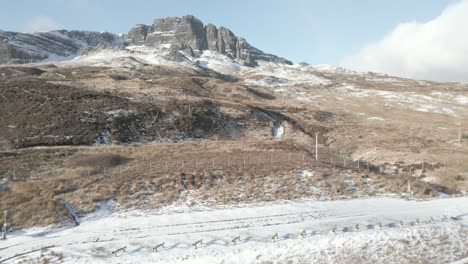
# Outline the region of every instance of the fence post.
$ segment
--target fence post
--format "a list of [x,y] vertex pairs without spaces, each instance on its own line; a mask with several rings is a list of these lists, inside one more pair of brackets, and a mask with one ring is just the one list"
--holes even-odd
[[137,158],[136,162],[137,172],[137,176],[139,173],[139,163]]
[[7,226],[7,210],[4,210],[4,217],[3,232],[3,238],[1,239],[6,240]]
[[315,139],[316,143],[315,146],[316,144],[315,151],[315,159],[318,160],[318,133],[315,134]]
[[458,144],[461,145],[461,136],[462,138],[461,133],[461,127],[459,127],[459,131]]
[[360,160],[357,161],[358,169],[360,169]]

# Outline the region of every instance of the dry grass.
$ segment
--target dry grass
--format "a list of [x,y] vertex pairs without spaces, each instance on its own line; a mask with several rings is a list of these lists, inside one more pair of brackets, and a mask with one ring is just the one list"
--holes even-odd
[[[40,174],[43,178],[31,180],[28,176],[20,177],[15,181],[7,181],[5,190],[0,192],[0,206],[11,212],[11,221],[15,228],[56,223],[71,217],[63,203],[69,202],[80,215],[91,212],[104,201],[113,200],[125,208],[156,209],[176,202],[191,205],[212,205],[256,202],[261,201],[288,200],[303,198],[326,198],[393,193],[400,194],[406,192],[407,181],[412,181],[412,189],[416,196],[425,197],[435,195],[436,191],[429,185],[411,177],[381,176],[370,173],[342,168],[316,162],[300,148],[282,141],[222,142],[205,141],[175,144],[150,145],[139,147],[124,147],[120,146],[108,147],[81,148],[72,153],[67,147],[61,152],[57,150],[41,167],[49,169]],[[310,174],[303,174],[306,169]]]
[[105,168],[109,168],[121,165],[125,163],[126,159],[120,155],[112,153],[81,153],[72,156],[68,161],[70,167],[84,167]]

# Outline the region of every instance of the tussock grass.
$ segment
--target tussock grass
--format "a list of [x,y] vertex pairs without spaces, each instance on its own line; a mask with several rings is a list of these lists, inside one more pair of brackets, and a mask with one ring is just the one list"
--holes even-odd
[[112,153],[79,153],[71,157],[68,161],[69,166],[82,167],[91,167],[100,168],[104,167],[109,168],[117,166],[123,164],[127,161],[126,158],[118,154]]
[[[178,203],[190,205],[212,205],[309,198],[329,198],[345,196],[368,195],[405,192],[408,180],[412,181],[412,189],[415,195],[423,197],[431,196],[436,193],[433,187],[414,178],[384,176],[317,163],[311,156],[303,155],[303,150],[296,146],[279,141],[227,142],[197,142],[136,147],[115,146],[111,147],[83,148],[72,154],[62,155],[52,155],[47,159],[43,159],[42,169],[48,168],[47,177],[32,180],[26,177],[8,183],[6,191],[0,191],[0,206],[11,211],[11,220],[15,228],[57,223],[71,217],[64,204],[65,200],[81,215],[92,212],[104,201],[113,200],[124,208],[158,209],[171,204]],[[301,176],[304,170],[311,172],[312,176]]]

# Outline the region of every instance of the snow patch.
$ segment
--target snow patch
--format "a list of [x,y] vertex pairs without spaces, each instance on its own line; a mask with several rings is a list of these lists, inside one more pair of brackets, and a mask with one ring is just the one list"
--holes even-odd
[[284,126],[280,124],[275,124],[273,128],[273,137],[277,139],[279,139],[283,137],[285,130]]
[[97,145],[105,144],[109,144],[110,142],[110,131],[107,129],[106,129],[96,138],[94,143]]

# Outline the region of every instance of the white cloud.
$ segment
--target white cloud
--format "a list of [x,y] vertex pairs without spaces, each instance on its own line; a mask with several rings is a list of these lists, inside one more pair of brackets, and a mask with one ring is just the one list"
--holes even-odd
[[463,0],[446,8],[439,17],[424,23],[412,22],[399,24],[396,28],[377,43],[372,43],[364,47],[356,54],[344,59],[341,65],[352,69],[363,71],[372,71],[419,79],[442,81],[455,81],[468,82],[468,0]]
[[26,32],[43,32],[62,28],[59,24],[49,17],[45,16],[38,16],[29,19],[26,24],[25,29]]

